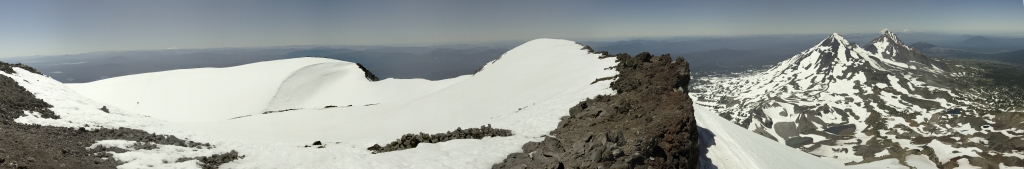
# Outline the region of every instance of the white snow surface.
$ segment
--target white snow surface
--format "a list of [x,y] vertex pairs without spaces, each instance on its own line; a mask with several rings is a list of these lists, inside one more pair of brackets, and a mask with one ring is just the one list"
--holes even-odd
[[[225,168],[488,168],[522,147],[527,142],[541,140],[542,136],[555,129],[560,117],[567,115],[570,107],[587,98],[603,94],[614,94],[609,81],[601,81],[591,84],[596,79],[616,75],[614,58],[598,59],[599,54],[590,54],[575,42],[555,39],[537,39],[514,48],[476,74],[438,81],[415,79],[387,79],[375,82],[368,81],[354,63],[320,58],[300,58],[262,62],[226,68],[207,68],[176,70],[117,77],[89,83],[64,85],[51,79],[44,84],[21,84],[39,87],[29,90],[55,106],[55,110],[63,119],[46,119],[30,116],[19,118],[18,122],[60,126],[129,127],[214,144],[218,149],[235,150],[247,157],[221,166]],[[408,133],[441,133],[459,128],[479,127],[486,124],[514,131],[515,136],[450,141],[436,144],[421,144],[416,148],[372,155],[366,148],[374,144],[386,144]],[[322,141],[326,148],[304,147],[315,141]],[[114,113],[104,113],[95,109],[107,105]],[[285,109],[297,110],[265,114],[261,112]],[[339,106],[334,108],[323,108],[328,105]]]
[[[896,169],[909,168],[898,164],[895,159],[887,159],[859,165],[845,166],[840,163],[825,160],[804,152],[789,147],[749,131],[722,118],[710,108],[694,103],[694,112],[696,120],[702,131],[700,138],[701,146],[707,149],[702,148],[702,169],[720,168],[725,169],[810,169],[837,168],[865,169],[888,168]],[[714,164],[712,168],[709,164]]]
[[283,81],[298,70],[311,65],[331,61],[327,59],[300,58],[255,63],[227,68],[208,68],[186,69],[139,74],[106,79],[88,83],[67,85],[80,93],[88,97],[132,112],[170,121],[184,122],[221,120],[248,114],[253,114],[262,112],[275,93],[268,91],[276,91]]

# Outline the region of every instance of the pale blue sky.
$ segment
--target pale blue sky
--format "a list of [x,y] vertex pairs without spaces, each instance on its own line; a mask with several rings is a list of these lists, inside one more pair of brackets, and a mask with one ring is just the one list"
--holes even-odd
[[133,0],[109,1],[0,0],[0,57],[39,55],[71,54],[96,51],[183,48],[253,47],[262,46],[311,45],[425,45],[525,40],[544,37],[577,40],[614,39],[649,37],[789,34],[858,33],[876,32],[883,28],[940,33],[969,34],[1019,34],[1024,32],[1024,2],[1015,0],[1001,1],[855,1],[849,2],[827,1],[643,1],[457,1],[392,0],[372,1],[138,1]]

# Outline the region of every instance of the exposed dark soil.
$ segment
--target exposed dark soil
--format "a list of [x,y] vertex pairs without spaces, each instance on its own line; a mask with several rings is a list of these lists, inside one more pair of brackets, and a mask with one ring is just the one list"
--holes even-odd
[[556,129],[541,142],[531,142],[523,145],[523,152],[510,154],[502,163],[493,165],[493,168],[698,168],[699,149],[697,127],[694,119],[692,103],[686,91],[690,76],[688,61],[681,58],[674,60],[668,54],[656,57],[645,52],[632,57],[626,54],[619,54],[615,56],[619,64],[615,68],[620,72],[616,80],[611,83],[611,88],[618,92],[614,95],[603,95],[581,102],[569,110],[570,115],[564,117]]
[[[101,148],[89,150],[85,149],[98,141],[116,139],[143,142],[137,148],[155,147],[154,144],[173,145],[188,147],[210,148],[210,145],[179,139],[174,136],[153,134],[141,130],[124,128],[86,130],[82,128],[72,128],[21,124],[12,120],[25,115],[24,111],[38,112],[45,118],[60,119],[49,109],[53,106],[36,97],[12,79],[6,76],[0,76],[0,131],[0,168],[113,168],[124,163],[112,160],[107,151],[123,152],[126,150]],[[35,73],[39,73],[30,67],[18,64],[9,64],[0,62],[0,70],[10,73],[14,72],[12,67],[19,67]],[[208,160],[216,163],[213,168],[220,164],[228,162],[234,159],[226,160],[222,158],[217,160]],[[230,152],[225,155],[220,156],[230,156]]]

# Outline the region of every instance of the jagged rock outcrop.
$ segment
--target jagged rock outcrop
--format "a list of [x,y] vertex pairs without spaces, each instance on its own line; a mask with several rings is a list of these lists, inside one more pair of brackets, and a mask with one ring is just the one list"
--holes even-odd
[[694,119],[692,103],[686,91],[690,78],[688,62],[681,58],[674,60],[668,54],[656,57],[645,52],[632,57],[626,54],[619,54],[615,56],[618,62],[615,68],[620,72],[611,84],[611,88],[618,92],[614,95],[603,95],[581,102],[569,110],[570,115],[563,117],[557,128],[549,134],[553,137],[546,137],[542,142],[531,142],[523,145],[523,152],[510,154],[502,163],[493,165],[493,168],[697,168],[699,155],[697,127]]
[[367,80],[372,81],[379,81],[380,79],[372,73],[362,65],[358,63],[356,63],[359,68],[364,72],[364,76],[365,76]]

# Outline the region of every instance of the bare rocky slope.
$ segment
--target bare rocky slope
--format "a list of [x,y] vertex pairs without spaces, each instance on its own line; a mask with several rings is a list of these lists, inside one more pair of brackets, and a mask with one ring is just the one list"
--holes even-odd
[[[152,147],[156,144],[181,146],[186,147],[211,147],[210,144],[201,143],[184,140],[173,136],[152,134],[141,130],[124,128],[87,130],[83,128],[72,128],[21,124],[13,120],[24,115],[26,111],[38,112],[42,117],[57,119],[61,118],[50,111],[52,105],[38,98],[11,78],[0,74],[0,130],[0,168],[114,168],[123,163],[112,159],[108,151],[123,152],[127,150],[116,148],[85,149],[98,141],[116,139],[146,142],[145,146],[140,144],[138,148]],[[217,168],[219,165],[239,158],[238,153],[233,152],[197,158],[202,168]],[[11,74],[14,68],[21,68],[39,74],[35,69],[21,64],[8,64],[0,61],[0,71]]]
[[[531,142],[523,145],[523,152],[510,154],[502,163],[493,165],[493,168],[697,168],[699,152],[697,127],[693,112],[692,102],[686,91],[690,78],[688,62],[681,58],[674,60],[668,54],[657,57],[644,52],[632,57],[624,53],[616,55],[618,65],[613,68],[619,71],[619,75],[597,80],[614,80],[610,85],[618,93],[614,95],[603,95],[581,102],[569,110],[571,115],[563,117],[557,128],[541,142]],[[599,52],[605,57],[609,57],[606,52]]]

